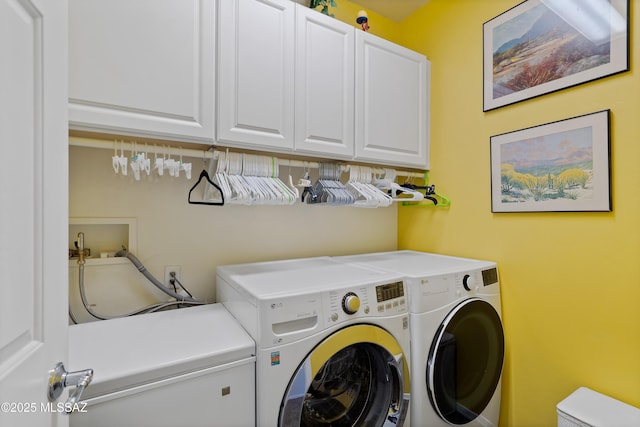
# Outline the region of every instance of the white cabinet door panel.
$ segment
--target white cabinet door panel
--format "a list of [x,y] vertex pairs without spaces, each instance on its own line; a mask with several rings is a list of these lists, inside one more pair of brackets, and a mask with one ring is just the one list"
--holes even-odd
[[336,157],[351,158],[354,153],[354,68],[355,64],[354,49],[355,28],[306,7],[298,6],[296,10],[296,23],[295,116],[295,150],[299,151],[332,155]]
[[219,3],[219,39],[218,60],[220,65],[218,71],[218,139],[231,144],[253,148],[266,148],[278,151],[291,151],[293,147],[294,104],[293,78],[294,74],[294,3],[288,0],[226,0]]
[[215,2],[210,0],[70,0],[69,48],[70,52],[69,90],[70,106],[69,117],[71,129],[92,130],[175,139],[209,142],[214,140],[215,58]]
[[428,85],[429,63],[423,55],[363,32],[356,32],[356,158],[360,160],[425,168],[429,167],[428,156],[429,140]]

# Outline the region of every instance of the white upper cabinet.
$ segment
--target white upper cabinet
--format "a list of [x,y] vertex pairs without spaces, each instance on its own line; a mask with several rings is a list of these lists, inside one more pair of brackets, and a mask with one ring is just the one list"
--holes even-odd
[[357,160],[394,165],[402,165],[424,169],[429,169],[429,113],[428,109],[429,95],[428,85],[430,65],[425,56],[362,31],[356,31],[356,38],[355,145],[355,156]]
[[354,153],[354,47],[355,29],[351,26],[306,7],[298,5],[296,12],[295,87],[295,150],[299,152],[319,153],[341,158],[352,158]]
[[429,63],[423,55],[357,29],[350,25],[288,0],[69,0],[69,125],[71,129],[104,133],[210,144],[216,141],[225,146],[364,162],[429,169]]
[[215,134],[215,2],[207,0],[69,0],[69,122],[72,129],[198,142],[213,142]]
[[227,145],[278,151],[292,151],[294,144],[294,51],[295,3],[288,0],[225,0],[219,2],[218,79],[218,102],[217,139]]

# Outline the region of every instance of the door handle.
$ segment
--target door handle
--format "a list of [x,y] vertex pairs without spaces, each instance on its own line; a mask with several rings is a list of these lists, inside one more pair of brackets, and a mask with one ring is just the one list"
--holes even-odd
[[65,408],[72,408],[80,399],[85,389],[93,379],[93,369],[88,369],[80,371],[67,372],[62,362],[59,362],[54,369],[49,372],[48,398],[51,403],[55,401],[60,397],[65,387],[75,387],[75,389],[71,394],[65,404]]

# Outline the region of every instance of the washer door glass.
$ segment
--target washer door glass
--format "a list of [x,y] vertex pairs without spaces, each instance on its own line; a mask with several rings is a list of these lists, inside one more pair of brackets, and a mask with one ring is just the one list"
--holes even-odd
[[[383,342],[369,342],[359,333],[351,334],[353,329],[370,328],[376,329],[392,338],[385,330],[369,325],[357,325],[337,332],[328,338],[313,350],[298,368],[287,389],[280,411],[279,426],[283,427],[362,426],[398,426],[403,424],[408,409],[409,393],[404,380],[407,370],[404,357],[397,343],[391,349]],[[354,340],[338,336],[348,331]]]
[[432,405],[441,418],[452,424],[465,424],[479,416],[486,407],[493,396],[500,378],[504,356],[504,336],[500,317],[492,305],[481,299],[471,298],[457,305],[447,316],[438,329],[430,350],[426,369],[428,394]]

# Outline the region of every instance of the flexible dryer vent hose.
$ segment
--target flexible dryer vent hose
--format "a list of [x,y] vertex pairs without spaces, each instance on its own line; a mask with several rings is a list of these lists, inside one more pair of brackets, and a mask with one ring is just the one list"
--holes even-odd
[[159,289],[166,294],[174,298],[179,301],[193,302],[197,302],[194,298],[176,293],[166,286],[152,275],[140,261],[140,260],[123,247],[123,249],[115,254],[116,257],[125,257],[131,261],[138,270],[141,273],[152,283]]

